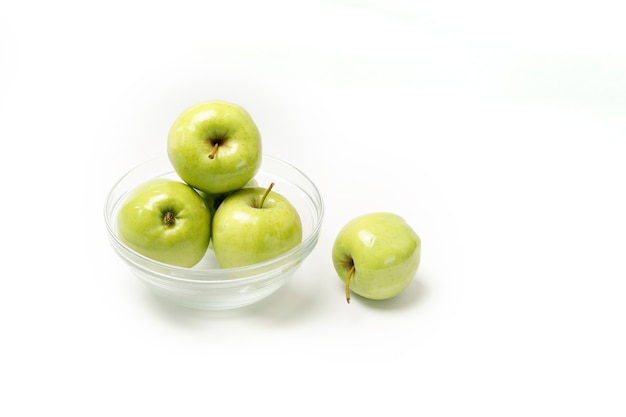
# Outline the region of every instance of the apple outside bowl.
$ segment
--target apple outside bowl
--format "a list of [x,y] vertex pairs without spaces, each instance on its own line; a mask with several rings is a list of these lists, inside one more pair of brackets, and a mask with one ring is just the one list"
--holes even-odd
[[322,198],[314,183],[303,173],[292,165],[265,154],[255,179],[260,187],[267,187],[271,182],[275,183],[273,190],[289,199],[301,217],[303,236],[302,242],[291,250],[266,262],[238,268],[219,268],[211,246],[202,260],[192,268],[173,266],[147,258],[124,244],[117,234],[117,214],[128,193],[141,184],[154,178],[167,178],[181,181],[166,157],[159,157],[145,162],[130,170],[113,186],[106,199],[104,211],[105,223],[111,245],[115,251],[128,265],[133,273],[156,294],[174,303],[187,307],[206,310],[222,310],[242,307],[260,301],[277,291],[292,277],[317,244],[323,219],[324,207]]

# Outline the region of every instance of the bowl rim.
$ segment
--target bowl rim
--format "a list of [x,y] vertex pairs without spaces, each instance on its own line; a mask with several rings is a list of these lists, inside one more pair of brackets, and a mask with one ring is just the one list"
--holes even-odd
[[[288,260],[304,248],[311,247],[310,252],[318,239],[320,234],[325,212],[325,205],[321,194],[316,184],[301,170],[285,160],[266,154],[262,154],[262,161],[267,159],[276,163],[281,164],[294,171],[304,179],[312,188],[314,194],[305,193],[312,202],[316,208],[312,230],[298,245],[286,252],[269,260],[241,267],[221,268],[206,268],[184,267],[173,265],[155,260],[139,253],[121,241],[113,227],[109,212],[123,197],[113,201],[113,196],[119,185],[137,170],[152,163],[168,160],[163,156],[156,156],[142,162],[125,172],[111,187],[107,193],[105,199],[103,213],[105,225],[109,237],[117,245],[141,260],[142,264],[132,262],[133,266],[174,281],[213,284],[225,283],[232,284],[247,281],[253,281],[260,278],[266,273],[274,269],[273,264],[284,267],[289,264]],[[161,176],[174,174],[178,175],[172,166],[169,171],[163,172]],[[127,262],[131,261],[116,248],[116,252]],[[155,265],[160,271],[155,271],[145,265]],[[237,276],[233,278],[222,278],[229,274]],[[165,274],[160,270],[170,272],[173,274]],[[263,171],[263,162],[258,170]],[[210,277],[219,273],[220,277]]]

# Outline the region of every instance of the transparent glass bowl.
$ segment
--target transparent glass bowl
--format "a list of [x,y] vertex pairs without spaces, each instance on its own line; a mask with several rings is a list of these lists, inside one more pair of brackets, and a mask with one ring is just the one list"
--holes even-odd
[[241,307],[252,304],[274,293],[291,278],[315,247],[320,233],[324,211],[323,199],[314,183],[303,173],[292,165],[268,155],[263,155],[261,167],[255,178],[259,187],[267,187],[271,182],[275,183],[273,190],[289,199],[300,214],[303,231],[303,240],[297,247],[269,261],[240,268],[220,268],[215,259],[211,245],[201,262],[192,268],[177,267],[152,260],[134,251],[120,240],[117,233],[117,214],[128,193],[141,184],[155,178],[168,178],[181,181],[166,156],[147,161],[130,170],[111,189],[105,202],[104,217],[109,240],[114,250],[128,265],[131,271],[156,294],[174,303],[188,307],[207,310],[221,310]]

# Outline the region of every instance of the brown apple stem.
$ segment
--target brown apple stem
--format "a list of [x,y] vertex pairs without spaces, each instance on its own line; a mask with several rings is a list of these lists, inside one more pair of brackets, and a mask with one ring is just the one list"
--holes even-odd
[[209,159],[214,159],[216,155],[218,148],[219,144],[217,141],[213,146],[210,153],[209,152],[209,156],[208,154]]
[[346,281],[346,300],[349,305],[350,302],[350,281],[355,271],[355,267],[356,266],[352,265],[349,271]]
[[173,212],[172,211],[168,211],[164,213],[163,218],[163,222],[166,227],[172,226],[175,222],[175,216]]
[[259,208],[263,208],[264,203],[266,199],[274,185],[274,182],[272,182],[267,189],[262,197],[261,202],[260,200]]

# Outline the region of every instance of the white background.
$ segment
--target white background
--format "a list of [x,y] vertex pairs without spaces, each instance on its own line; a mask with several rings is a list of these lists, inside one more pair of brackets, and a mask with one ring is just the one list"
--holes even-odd
[[[626,415],[626,248],[625,153],[622,145],[626,136],[626,10],[619,1],[474,1],[404,2],[393,0],[130,2],[33,1],[0,3],[0,112],[2,200],[2,284],[0,288],[0,415],[359,415],[620,416]],[[144,160],[163,154],[168,127],[184,107],[212,97],[240,103],[251,113],[262,132],[265,152],[298,166],[320,187],[327,208],[319,243],[292,281],[271,297],[251,307],[226,312],[200,312],[175,308],[154,298],[115,255],[106,239],[102,210],[107,191],[121,174]],[[423,239],[423,259],[414,283],[397,299],[375,303],[355,297],[348,306],[329,255],[338,228],[354,216],[376,210],[394,211],[407,219]]]

